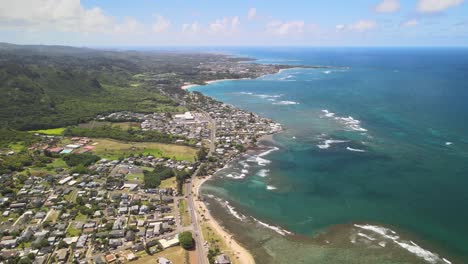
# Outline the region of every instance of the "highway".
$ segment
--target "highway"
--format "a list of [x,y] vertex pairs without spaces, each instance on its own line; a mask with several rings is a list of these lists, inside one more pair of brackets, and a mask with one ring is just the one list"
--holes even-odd
[[[194,199],[196,199],[196,194],[193,193],[192,186],[192,182],[187,182],[189,183],[185,183],[185,187],[187,200],[188,210],[190,213],[193,228],[194,238],[196,246],[198,264],[209,264],[206,251],[204,245],[205,239],[204,241],[203,236],[196,211]],[[204,114],[208,119],[210,123],[211,128],[210,139],[210,144],[208,156],[211,156],[215,149],[216,131],[216,125],[214,120],[206,113]],[[192,175],[193,180],[198,174],[201,164]]]

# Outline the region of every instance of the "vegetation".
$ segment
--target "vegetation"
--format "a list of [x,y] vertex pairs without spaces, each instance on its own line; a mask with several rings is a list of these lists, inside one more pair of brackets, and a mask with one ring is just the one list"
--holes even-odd
[[171,169],[166,167],[161,166],[157,166],[153,171],[148,171],[146,170],[142,173],[144,173],[144,184],[145,188],[156,188],[161,184],[161,180],[167,179],[173,177],[175,172]]
[[61,127],[63,128],[57,128],[47,129],[31,131],[30,132],[42,134],[47,135],[62,135],[65,129],[65,128]]
[[133,128],[125,130],[117,126],[106,125],[104,126],[99,126],[90,128],[76,127],[70,127],[65,130],[64,133],[65,136],[76,136],[98,138],[109,138],[117,140],[125,141],[138,142],[149,142],[172,143],[179,139],[183,139],[183,137],[170,135],[153,130],[148,131],[144,131],[137,129],[133,129]]
[[18,131],[6,128],[0,128],[0,148],[10,148],[10,145],[16,143],[21,142],[25,144],[25,145],[29,145],[39,140],[36,136],[33,135],[33,134],[21,131]]
[[68,154],[63,157],[63,159],[66,163],[68,166],[72,167],[81,165],[84,166],[88,166],[95,163],[96,162],[101,159],[100,157],[89,153],[83,153],[81,154]]
[[12,155],[5,156],[0,158],[0,174],[13,172],[14,171],[22,171],[26,167],[30,166],[39,167],[44,167],[53,160],[52,158],[41,155],[36,155],[32,153],[24,152],[20,152],[20,153]]
[[181,199],[179,203],[179,211],[182,219],[181,220],[182,225],[185,226],[189,226],[190,224],[190,216],[187,210],[187,202],[185,199]]
[[178,160],[182,160],[193,161],[196,153],[196,149],[191,147],[179,145],[148,142],[127,142],[105,139],[96,139],[92,140],[96,143],[93,153],[103,158],[110,159],[117,159],[134,155],[150,155],[156,157],[163,157]]
[[179,239],[181,247],[187,250],[190,249],[194,248],[195,244],[194,240],[192,236],[192,233],[188,231],[186,231],[179,234]]

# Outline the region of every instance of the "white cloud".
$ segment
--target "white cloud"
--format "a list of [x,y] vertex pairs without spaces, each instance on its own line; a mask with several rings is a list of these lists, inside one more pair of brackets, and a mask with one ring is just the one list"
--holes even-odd
[[196,34],[200,32],[201,31],[201,27],[198,22],[194,22],[190,24],[183,24],[182,27],[182,31],[183,33],[192,34]]
[[87,9],[82,6],[79,0],[34,0],[36,1],[20,0],[11,1],[5,0],[0,0],[0,27],[6,28],[30,30],[40,30],[70,32],[82,32],[86,33],[95,32],[104,32],[113,30],[115,24],[112,17],[105,15],[101,9],[97,7]]
[[374,10],[377,12],[382,13],[392,13],[398,11],[400,8],[400,4],[399,0],[384,0],[376,6]]
[[209,31],[212,33],[222,33],[229,34],[237,31],[239,26],[240,26],[240,20],[238,16],[230,18],[226,17],[222,19],[219,19],[213,22],[209,25]]
[[440,12],[452,7],[458,6],[464,2],[464,0],[419,0],[417,7],[417,11],[424,13],[429,13]]
[[305,25],[304,21],[291,21],[283,22],[278,20],[274,20],[267,24],[267,32],[268,32],[275,35],[285,35],[296,34],[300,34],[304,32]]
[[130,33],[134,33],[138,34],[146,32],[145,31],[145,26],[141,23],[135,19],[130,17],[126,17],[123,22],[123,23],[115,25],[114,28],[114,32],[117,33],[124,33],[122,34]]
[[412,19],[405,21],[399,25],[402,27],[413,27],[418,25],[419,23],[419,21],[415,19]]
[[341,31],[352,31],[363,32],[372,30],[376,28],[377,27],[377,23],[375,21],[371,20],[360,20],[356,22],[355,23],[346,25],[342,24],[339,24],[335,26],[336,30]]
[[257,14],[257,12],[256,8],[250,8],[248,11],[248,19],[251,20],[255,19]]
[[161,33],[167,31],[171,25],[171,22],[162,16],[158,15],[156,15],[156,20],[152,27],[153,31],[157,33]]

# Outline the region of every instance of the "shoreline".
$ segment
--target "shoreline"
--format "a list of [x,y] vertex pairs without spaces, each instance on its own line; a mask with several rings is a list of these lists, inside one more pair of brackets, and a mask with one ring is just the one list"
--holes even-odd
[[254,264],[255,262],[254,258],[249,250],[242,246],[234,239],[232,234],[225,230],[220,224],[212,215],[207,206],[203,201],[199,199],[200,195],[199,194],[200,188],[206,181],[210,180],[213,175],[209,175],[211,176],[202,177],[196,176],[192,184],[193,186],[194,192],[197,198],[194,202],[195,204],[195,210],[197,214],[199,219],[205,219],[201,221],[203,221],[212,227],[224,241],[227,246],[234,252],[228,255],[235,256],[235,262],[245,264]]
[[204,81],[204,84],[197,84],[187,83],[181,86],[180,88],[184,90],[188,90],[193,87],[200,86],[208,85],[214,83],[226,81],[244,80],[250,80],[253,78],[243,78],[235,79],[231,78],[229,79],[222,79],[212,80]]

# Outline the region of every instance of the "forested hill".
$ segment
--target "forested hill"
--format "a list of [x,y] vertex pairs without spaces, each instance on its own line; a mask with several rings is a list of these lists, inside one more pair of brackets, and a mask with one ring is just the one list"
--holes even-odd
[[94,117],[97,113],[121,110],[153,110],[149,107],[170,106],[175,106],[174,102],[154,91],[149,91],[143,87],[132,86],[133,76],[144,71],[143,67],[138,64],[138,57],[133,58],[128,54],[58,46],[21,46],[2,43],[0,49],[0,126],[26,130],[75,124],[80,121]]
[[235,58],[218,54],[144,51],[117,51],[59,46],[30,45],[24,46],[4,43],[0,43],[0,127],[20,130],[31,130],[67,126],[91,119],[100,114],[118,111],[149,112],[180,112],[185,110],[184,91],[179,87],[187,82],[201,84],[208,80],[239,78],[255,78],[267,74],[276,73],[279,69],[291,67],[283,65],[264,65],[249,63],[237,63],[246,58]]

